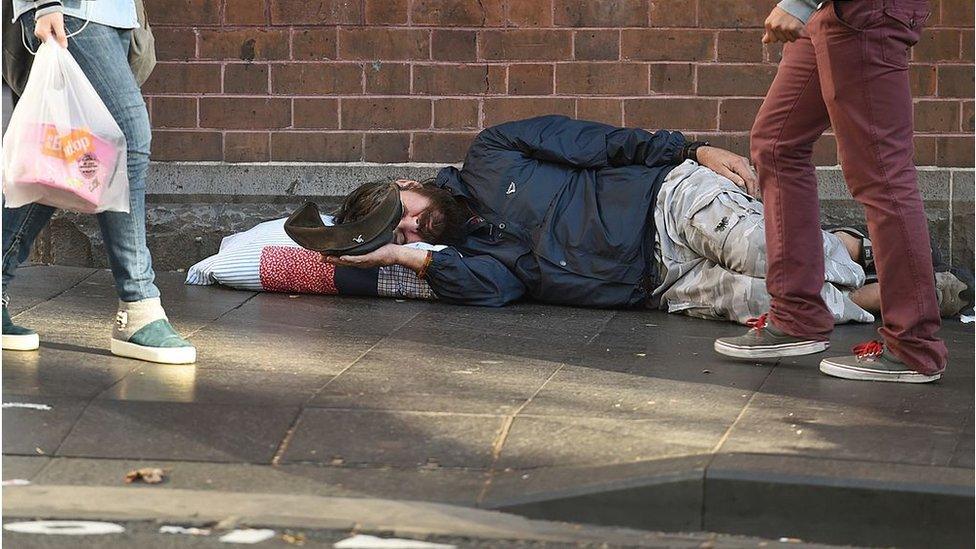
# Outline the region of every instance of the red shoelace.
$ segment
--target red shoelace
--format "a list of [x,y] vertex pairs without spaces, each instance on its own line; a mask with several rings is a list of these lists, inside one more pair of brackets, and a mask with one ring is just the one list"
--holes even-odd
[[881,355],[884,349],[883,342],[875,340],[862,343],[854,346],[852,350],[857,358],[873,357]]
[[767,319],[768,313],[764,313],[757,318],[751,318],[746,321],[746,325],[750,327],[754,331],[761,331],[766,327],[767,323]]

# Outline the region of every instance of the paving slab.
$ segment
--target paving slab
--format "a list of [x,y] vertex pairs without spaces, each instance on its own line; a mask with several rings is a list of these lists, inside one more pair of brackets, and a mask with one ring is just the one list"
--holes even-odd
[[10,314],[14,316],[73,287],[98,271],[97,269],[87,268],[39,265],[25,265],[17,268],[15,281],[11,284],[9,310]]
[[111,355],[106,349],[104,353],[81,351],[74,348],[44,341],[42,349],[37,352],[4,352],[2,373],[4,391],[22,395],[71,396],[84,399],[92,398],[114,384],[138,367],[139,362]]
[[77,398],[40,395],[21,395],[4,393],[3,398],[4,405],[16,403],[49,406],[51,409],[42,409],[11,407],[3,408],[3,454],[8,455],[26,455],[33,456],[54,455],[87,406],[89,401]]
[[5,455],[2,458],[2,477],[4,481],[15,479],[30,480],[34,479],[49,463],[52,458],[41,456],[27,456]]
[[399,467],[414,467],[421,466],[487,469],[492,460],[492,444],[504,423],[499,416],[467,414],[346,410],[305,408],[281,463],[307,462],[376,465]]
[[370,350],[350,368],[327,385],[310,403],[313,407],[495,414],[499,415],[513,413],[527,401],[562,365],[558,363],[521,358],[498,352],[491,353],[458,349],[445,345],[387,338]]
[[[4,462],[4,474],[7,478],[7,459],[34,460],[42,463],[14,463],[15,470],[24,471],[23,475],[11,478],[32,478],[39,484],[95,486],[120,486],[127,471],[145,467],[157,467],[166,471],[166,480],[153,488],[328,496],[363,497],[440,502],[473,506],[489,475],[483,471],[426,467],[416,468],[366,467],[298,464],[272,465],[215,463],[160,460],[149,460],[69,458],[39,458],[7,457]],[[35,470],[45,465],[40,475]]]
[[93,401],[58,450],[58,455],[84,457],[199,460],[203,461],[269,463],[298,411],[296,407],[263,407],[161,402]]

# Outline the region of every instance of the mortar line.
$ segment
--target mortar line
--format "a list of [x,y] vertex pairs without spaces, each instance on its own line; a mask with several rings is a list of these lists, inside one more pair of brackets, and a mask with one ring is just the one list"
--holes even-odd
[[735,419],[712,449],[710,451],[713,457],[725,443],[730,436],[732,431],[750,407],[760,392],[760,390],[772,374],[779,361],[777,361],[770,369],[758,387],[753,392],[749,399],[739,412]]
[[206,322],[199,327],[187,333],[186,338],[188,339],[210,325],[215,323],[234,311],[242,307],[257,296],[261,292],[253,292],[252,295],[237,305],[225,311],[212,320]]
[[417,311],[386,335],[378,340],[372,345],[361,353],[337,374],[333,376],[307,398],[299,407],[296,415],[278,446],[273,456],[271,463],[272,466],[279,466],[282,458],[289,446],[300,423],[306,407],[310,405],[318,395],[334,381],[350,369],[361,360],[370,352],[387,339],[391,334],[395,333],[417,317],[421,311]]
[[476,499],[476,505],[480,506],[486,496],[491,486],[496,470],[497,463],[500,459],[503,448],[515,419],[519,414],[548,384],[554,377],[558,373],[562,370],[565,364],[560,363],[559,365],[538,388],[535,392],[531,395],[514,411],[505,418],[501,428],[492,445],[492,461],[489,468],[485,482]]
[[93,268],[92,272],[81,278],[74,284],[49,298],[42,301],[25,309],[13,316],[15,318],[25,313],[32,311],[47,302],[58,298],[77,287],[103,269]]

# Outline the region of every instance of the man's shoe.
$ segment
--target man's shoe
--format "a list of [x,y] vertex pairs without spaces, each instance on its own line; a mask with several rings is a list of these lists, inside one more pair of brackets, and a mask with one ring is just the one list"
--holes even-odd
[[913,370],[884,347],[883,343],[879,341],[871,341],[857,345],[852,349],[855,355],[823,359],[820,365],[820,371],[828,375],[845,379],[890,382],[915,383],[926,383],[936,381],[942,377],[942,373],[930,374],[924,374]]
[[114,333],[111,342],[111,352],[115,355],[163,364],[187,364],[195,362],[196,355],[194,347],[177,333],[167,319],[163,318],[154,321],[144,326],[134,333],[126,340],[118,339]]
[[767,313],[757,318],[748,320],[746,324],[752,328],[745,335],[715,339],[714,347],[715,351],[724,355],[739,358],[772,358],[803,355],[821,352],[829,348],[829,342],[812,340],[795,337],[784,333],[775,328],[767,319]]
[[2,308],[2,350],[29,351],[37,350],[39,347],[39,337],[37,333],[27,328],[14,324],[10,316],[6,305],[4,304]]

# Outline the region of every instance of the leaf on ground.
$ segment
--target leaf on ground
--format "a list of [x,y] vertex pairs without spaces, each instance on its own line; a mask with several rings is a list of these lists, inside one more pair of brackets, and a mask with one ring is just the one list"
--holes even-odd
[[124,482],[127,484],[140,481],[149,484],[158,484],[163,482],[165,478],[165,473],[163,469],[147,467],[149,468],[142,468],[130,471],[124,476]]

